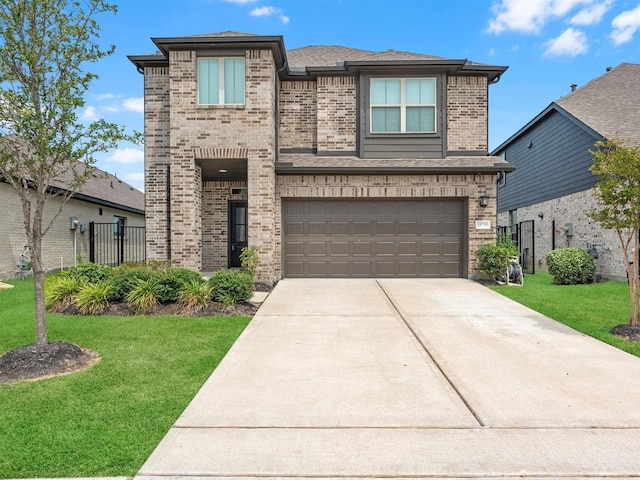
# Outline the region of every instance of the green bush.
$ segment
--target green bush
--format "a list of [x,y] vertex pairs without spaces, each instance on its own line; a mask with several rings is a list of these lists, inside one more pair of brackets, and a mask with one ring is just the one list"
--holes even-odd
[[259,256],[259,250],[257,246],[253,245],[248,247],[243,248],[240,255],[241,265],[244,271],[251,276],[252,280],[255,280],[255,272],[260,263]]
[[121,265],[115,269],[110,279],[113,286],[113,290],[112,294],[114,300],[125,300],[127,296],[136,286],[139,280],[142,280],[146,281],[152,278],[160,278],[162,272],[154,270],[151,270],[145,266],[127,266]]
[[187,283],[202,283],[203,281],[201,274],[189,269],[177,267],[168,268],[161,276],[160,275],[162,287],[159,298],[161,302],[178,302],[180,290]]
[[61,273],[60,277],[72,278],[85,283],[99,283],[109,278],[113,274],[114,268],[110,266],[93,263],[83,263],[70,268],[64,272]]
[[575,248],[564,248],[551,251],[545,256],[549,271],[554,277],[554,284],[569,285],[589,283],[593,283],[596,270],[596,265],[592,256],[586,250]]
[[475,255],[478,261],[478,266],[479,270],[492,278],[506,274],[507,269],[511,262],[511,257],[518,257],[519,253],[514,241],[506,236],[499,236],[495,245],[489,244],[482,245],[476,250]]
[[229,306],[239,301],[250,299],[253,287],[253,281],[250,275],[240,270],[219,270],[213,274],[209,280],[209,284],[212,289],[212,298],[217,301]]
[[102,311],[108,307],[111,294],[112,286],[108,280],[103,282],[93,283],[83,285],[75,296],[75,303],[80,313],[84,315],[93,315]]

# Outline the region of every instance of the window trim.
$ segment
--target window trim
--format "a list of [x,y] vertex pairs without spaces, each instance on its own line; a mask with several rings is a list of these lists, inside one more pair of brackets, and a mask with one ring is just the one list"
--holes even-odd
[[[220,56],[206,55],[208,56],[197,57],[197,102],[198,106],[228,106],[233,107],[244,106],[246,103],[246,57],[236,55]],[[243,95],[241,103],[225,103],[225,60],[229,59],[242,60],[244,69],[243,74]],[[204,60],[206,61],[217,60],[218,62],[218,103],[205,103],[201,101],[200,86],[200,62]]]
[[[411,76],[401,77],[388,77],[369,77],[369,89],[368,108],[369,112],[368,131],[368,135],[431,135],[438,134],[438,80],[436,76],[423,76],[415,77]],[[406,80],[433,80],[433,94],[434,102],[431,104],[406,104]],[[400,104],[373,104],[372,100],[373,82],[383,80],[400,80]],[[433,119],[434,129],[431,131],[406,131],[407,107],[412,108],[429,107],[433,108]],[[373,112],[374,108],[400,108],[400,131],[387,131],[383,132],[377,131],[373,131]]]

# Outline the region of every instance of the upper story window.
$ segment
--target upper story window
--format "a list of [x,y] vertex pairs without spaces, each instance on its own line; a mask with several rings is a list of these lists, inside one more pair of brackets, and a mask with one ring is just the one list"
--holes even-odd
[[198,58],[198,103],[202,105],[241,105],[245,103],[245,59],[234,57],[222,57],[218,58]]
[[436,133],[436,83],[435,78],[406,78],[395,79],[371,79],[371,133]]

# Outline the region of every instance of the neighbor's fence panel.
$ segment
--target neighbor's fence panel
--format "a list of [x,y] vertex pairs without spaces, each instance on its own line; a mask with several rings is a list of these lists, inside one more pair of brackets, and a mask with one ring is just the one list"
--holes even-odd
[[534,229],[535,225],[533,220],[520,222],[512,227],[508,226],[497,226],[498,234],[509,235],[516,242],[520,255],[520,263],[525,273],[535,274],[535,240]]
[[89,262],[115,266],[119,265],[123,263],[132,262],[142,263],[146,261],[145,227],[135,227],[122,225],[121,223],[100,223],[90,222],[89,227],[90,238],[89,247]]

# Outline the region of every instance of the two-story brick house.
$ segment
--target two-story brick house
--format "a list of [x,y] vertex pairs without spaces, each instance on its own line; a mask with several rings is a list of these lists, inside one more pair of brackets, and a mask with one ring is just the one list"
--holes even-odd
[[474,252],[477,246],[494,238],[496,206],[496,174],[513,169],[506,161],[488,155],[488,86],[496,82],[507,68],[397,51],[374,52],[335,46],[314,46],[286,51],[282,37],[227,33],[152,39],[159,50],[157,54],[128,57],[144,75],[147,254],[150,259],[170,259],[176,264],[201,271],[238,266],[240,250],[247,245],[258,245],[261,264],[257,275],[265,282],[287,277],[412,276],[429,277],[466,277],[475,273]]

